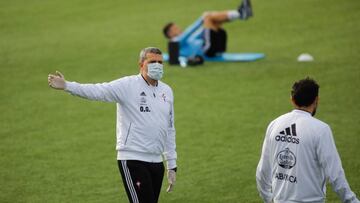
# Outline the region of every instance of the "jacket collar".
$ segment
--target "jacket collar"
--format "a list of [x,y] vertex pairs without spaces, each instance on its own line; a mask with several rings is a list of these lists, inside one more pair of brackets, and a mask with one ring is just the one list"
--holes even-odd
[[[146,79],[142,76],[141,72],[139,75],[148,86],[153,86],[149,84],[147,80],[146,82]],[[158,80],[155,86],[156,88],[158,86],[159,82]]]
[[303,110],[298,109],[294,109],[292,112],[301,114],[309,116],[312,116],[311,113]]

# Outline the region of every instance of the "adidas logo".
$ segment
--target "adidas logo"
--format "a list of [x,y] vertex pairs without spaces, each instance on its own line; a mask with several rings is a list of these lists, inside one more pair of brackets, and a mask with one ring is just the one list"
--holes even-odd
[[140,96],[146,96],[145,92],[141,92]]
[[296,129],[296,125],[295,123],[290,126],[292,127],[288,127],[284,130],[278,133],[280,134],[275,137],[275,139],[276,141],[292,143],[297,144],[301,143],[300,142],[299,138],[295,138],[297,137]]
[[282,132],[281,130],[280,134],[285,135],[285,134],[286,131],[286,135],[291,135],[296,136],[296,124],[295,123],[291,125],[291,129],[290,131],[290,127],[285,128],[285,133],[283,130]]

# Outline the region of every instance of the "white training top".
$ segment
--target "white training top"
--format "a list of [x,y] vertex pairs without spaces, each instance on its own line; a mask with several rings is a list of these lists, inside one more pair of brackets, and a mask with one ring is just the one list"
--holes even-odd
[[299,110],[293,110],[292,112],[282,115],[270,123],[267,129],[261,156],[256,173],[257,187],[264,202],[271,202],[272,200],[276,203],[307,202],[315,203],[320,202],[325,202],[326,192],[326,179],[330,182],[334,191],[335,191],[343,202],[359,202],[354,194],[351,190],[345,176],[337,150],[335,145],[330,127],[325,123],[313,117],[307,112]]
[[177,157],[175,140],[175,136],[173,98],[173,93],[171,88],[163,82],[159,81],[157,86],[151,86],[140,74],[124,77],[107,83],[89,84],[81,84],[74,82],[66,82],[66,91],[74,95],[88,99],[109,102],[117,102],[117,120],[116,133],[117,137],[116,150],[118,151],[117,160],[138,160],[148,162],[162,162],[164,158],[167,162],[167,168],[171,169],[176,167],[176,161]]

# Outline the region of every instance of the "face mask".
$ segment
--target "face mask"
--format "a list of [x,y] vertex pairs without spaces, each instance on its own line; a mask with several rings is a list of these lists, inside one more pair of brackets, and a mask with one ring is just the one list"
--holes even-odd
[[148,69],[148,73],[147,74],[151,79],[156,80],[160,80],[162,78],[163,74],[163,64],[157,63],[151,63],[147,64]]

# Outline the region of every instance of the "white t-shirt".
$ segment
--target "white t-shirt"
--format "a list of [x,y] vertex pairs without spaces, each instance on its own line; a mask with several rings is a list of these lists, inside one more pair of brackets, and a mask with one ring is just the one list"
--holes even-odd
[[278,203],[289,202],[325,202],[326,192],[326,179],[330,182],[334,190],[343,202],[359,202],[356,198],[355,194],[352,192],[346,179],[334,141],[330,127],[325,123],[311,116],[310,113],[300,110],[295,110],[279,117],[270,123],[267,129],[262,151],[261,158],[258,164],[256,175],[257,185],[260,195],[265,202],[271,202],[271,200]]

